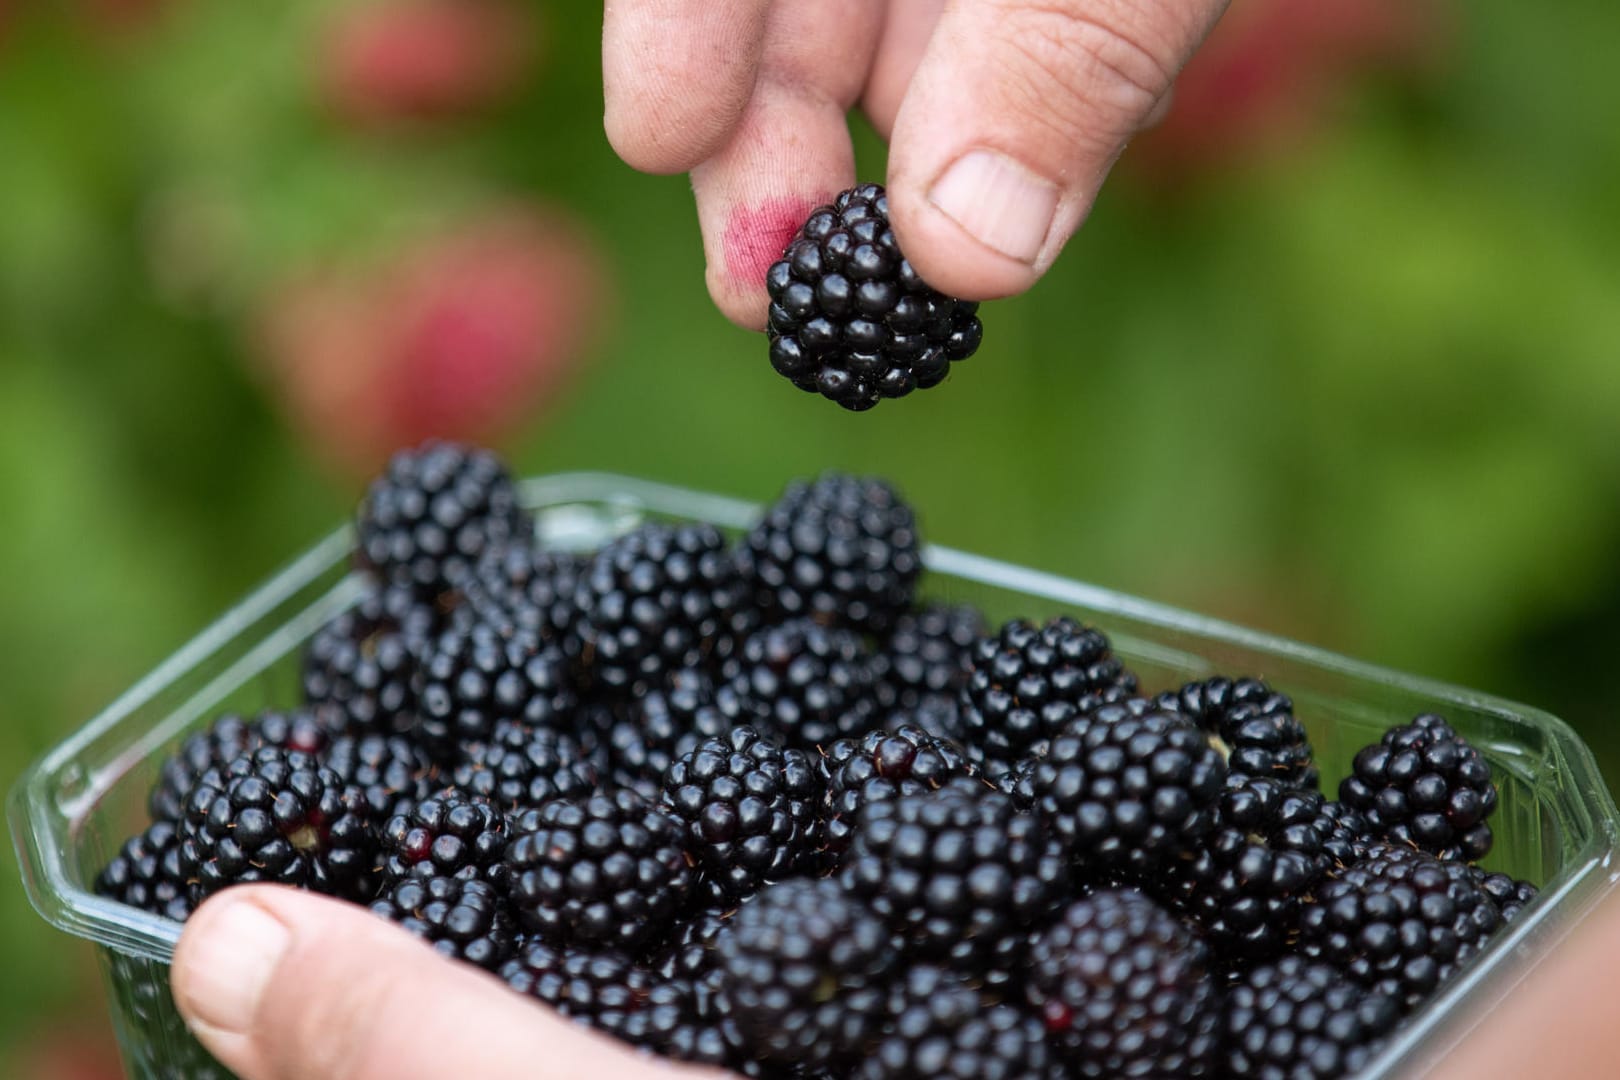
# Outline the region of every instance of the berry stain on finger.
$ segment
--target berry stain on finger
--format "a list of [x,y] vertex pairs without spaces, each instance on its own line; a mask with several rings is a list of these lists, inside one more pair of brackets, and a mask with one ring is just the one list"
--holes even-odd
[[816,204],[813,200],[789,197],[772,197],[753,207],[743,207],[734,212],[727,223],[722,243],[723,254],[727,271],[733,280],[753,284],[763,280],[769,267],[780,258],[802,223]]

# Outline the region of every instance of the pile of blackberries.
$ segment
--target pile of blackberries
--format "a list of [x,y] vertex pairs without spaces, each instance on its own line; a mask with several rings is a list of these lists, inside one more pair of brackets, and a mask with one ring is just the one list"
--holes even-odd
[[920,600],[921,548],[913,512],[887,483],[833,474],[795,484],[739,539],[704,524],[649,521],[587,555],[541,549],[506,470],[485,451],[434,443],[398,455],[359,508],[357,564],[371,582],[364,598],[313,637],[303,657],[304,703],[293,709],[222,718],[187,739],[161,767],[147,831],[127,841],[96,881],[101,894],[174,920],[237,882],[282,882],[355,901],[580,1022],[658,1054],[763,1077],[1322,1077],[1349,1074],[1534,896],[1534,886],[1482,870],[1497,793],[1483,757],[1437,716],[1421,716],[1360,751],[1334,802],[1321,793],[1309,742],[1290,699],[1257,679],[1215,677],[1148,694],[1099,630],[1064,617],[991,627],[975,609]]

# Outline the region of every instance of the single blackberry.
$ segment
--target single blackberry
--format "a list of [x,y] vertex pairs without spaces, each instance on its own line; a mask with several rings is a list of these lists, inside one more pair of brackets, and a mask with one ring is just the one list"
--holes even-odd
[[982,612],[970,604],[951,605],[935,604],[900,614],[882,647],[876,651],[877,697],[881,711],[886,714],[899,710],[944,709],[953,714],[958,708],[959,695],[969,678],[973,645],[989,631]]
[[533,936],[522,943],[515,956],[500,967],[498,973],[510,988],[544,1003],[584,1026],[620,1037],[627,1033],[633,1021],[644,1011],[657,981],[654,975],[625,954],[611,950],[577,946],[558,946]]
[[284,711],[267,710],[249,719],[235,713],[222,714],[205,730],[188,736],[160,767],[158,779],[148,797],[148,809],[152,820],[182,820],[189,795],[205,773],[246,752],[266,746],[317,755],[326,749],[334,731],[341,727],[341,719],[325,708]]
[[954,777],[973,777],[976,771],[959,746],[908,724],[892,730],[874,730],[857,739],[840,739],[823,752],[824,767],[827,773],[827,839],[829,851],[841,854],[847,847],[862,808],[874,802],[937,789]]
[[1392,841],[1410,844],[1443,859],[1476,862],[1489,852],[1493,836],[1487,820],[1495,809],[1498,797],[1487,761],[1439,715],[1426,714],[1386,732],[1378,743],[1360,749],[1353,761],[1353,774],[1340,782],[1340,801],[1364,814],[1374,831]]
[[1381,1046],[1382,1040],[1394,1027],[1402,1014],[1398,1003],[1389,995],[1365,989],[1331,965],[1297,956],[1286,956],[1248,971],[1228,993],[1224,1008],[1224,1041],[1222,1057],[1226,1075],[1257,1080],[1334,1080],[1360,1071]]
[[227,886],[247,882],[271,882],[298,886],[355,900],[369,900],[377,889],[377,829],[360,791],[305,753],[265,747],[241,754],[205,772],[188,797],[181,839],[181,866],[193,888],[193,900],[200,901]]
[[1478,866],[1470,868],[1470,875],[1475,885],[1487,894],[1496,904],[1501,913],[1503,924],[1512,921],[1535,899],[1539,891],[1531,882],[1516,879],[1505,873],[1487,871]]
[[489,740],[500,720],[518,721],[530,728],[547,728],[570,732],[577,699],[570,676],[570,665],[561,648],[525,634],[507,635],[490,625],[476,622],[453,627],[440,636],[418,672],[418,726],[414,736],[437,760],[451,765],[460,759],[463,742]]
[[437,767],[420,747],[402,736],[371,732],[366,734],[342,736],[335,740],[321,758],[323,764],[337,774],[344,784],[358,788],[374,820],[384,821],[398,813],[404,813],[439,787]]
[[586,560],[574,554],[543,549],[527,538],[492,548],[480,559],[475,572],[465,585],[462,608],[471,619],[493,626],[506,635],[527,635],[571,650],[577,648],[576,626],[578,610],[574,599]]
[[1099,703],[1096,695],[1114,688],[1125,693],[1135,689],[1136,681],[1111,650],[1110,641],[1101,632],[1061,616],[1039,626],[1024,620],[1009,621],[995,635],[979,639],[972,648],[970,673],[961,695],[965,745],[980,756],[992,778],[1035,750],[1087,706]]
[[875,676],[870,652],[860,634],[844,628],[824,626],[805,617],[757,630],[744,641],[737,655],[724,666],[725,686],[734,697],[744,722],[781,737],[788,744],[812,751],[839,738],[859,734],[873,725]]
[[418,659],[427,649],[433,638],[435,618],[432,610],[418,603],[409,591],[398,587],[374,587],[352,608],[338,615],[315,633],[303,654],[302,684],[305,701],[312,705],[327,705],[342,712],[346,731],[405,734],[415,725],[413,680]]
[[546,727],[532,727],[518,720],[498,719],[488,738],[462,743],[462,757],[449,776],[454,786],[467,794],[489,800],[505,811],[524,810],[557,798],[572,799],[590,795],[597,789],[597,770],[582,747],[571,736]]
[[462,586],[485,551],[513,539],[532,536],[532,521],[519,505],[517,491],[503,464],[490,451],[433,440],[419,447],[394,453],[383,473],[372,482],[358,512],[356,561],[386,581],[410,586],[425,599],[437,599],[448,590]]
[[654,686],[671,671],[707,664],[725,650],[722,643],[742,626],[744,584],[725,539],[712,525],[650,522],[613,541],[596,554],[579,579],[575,595],[580,614],[576,627],[585,669],[593,682],[617,691]]
[[1021,1008],[988,1000],[957,972],[921,964],[910,968],[889,993],[881,1037],[851,1075],[856,1080],[931,1080],[936,1077],[964,1080],[1052,1080],[1055,1074],[1042,1021]]
[[1338,801],[1329,801],[1322,806],[1322,818],[1331,828],[1323,848],[1333,861],[1335,867],[1342,869],[1364,858],[1369,847],[1381,840],[1374,833],[1365,816],[1359,812]]
[[1049,752],[1021,771],[1013,795],[1021,804],[1031,806],[1069,851],[1072,859],[1086,872],[1123,873],[1141,882],[1155,879],[1170,862],[1191,856],[1203,846],[1214,824],[1215,807],[1226,783],[1225,763],[1194,725],[1173,714],[1151,711],[1138,715],[1125,705],[1107,705],[1076,721],[1050,741]]
[[426,876],[401,879],[370,905],[373,912],[396,923],[430,943],[440,954],[493,971],[513,954],[516,939],[512,922],[499,891],[487,881],[443,876]]
[[799,880],[776,883],[742,906],[717,939],[722,1007],[734,1020],[751,1056],[783,1064],[798,1064],[813,1070],[848,1065],[860,1054],[881,1023],[885,989],[897,962],[891,935],[881,920],[831,879]]
[[736,724],[740,710],[733,694],[718,695],[710,676],[700,669],[690,668],[671,673],[662,685],[613,710],[611,723],[604,737],[611,779],[615,786],[632,788],[656,798],[661,791],[663,777],[672,762],[704,740],[723,735]]
[[1280,780],[1303,790],[1317,790],[1318,777],[1308,736],[1294,714],[1292,701],[1260,680],[1249,678],[1234,680],[1219,676],[1186,684],[1179,689],[1163,693],[1153,700],[1160,709],[1181,713],[1218,740],[1231,772]]
[[193,908],[180,857],[180,829],[174,821],[160,820],[152,824],[142,833],[128,839],[93,882],[96,893],[127,905],[177,921],[185,921]]
[[765,277],[770,299],[768,330],[771,366],[802,390],[818,393],[852,411],[868,410],[884,398],[897,398],[943,381],[953,363],[976,352],[983,336],[976,303],[946,297],[924,283],[900,251],[890,226],[886,195],[882,185],[866,184],[841,192],[831,204],[815,209]]
[[1219,1041],[1220,1010],[1207,947],[1186,925],[1146,896],[1133,890],[1102,889],[1074,903],[1032,943],[1026,989],[1030,1003],[1044,1018],[1052,1048],[1076,1077],[1155,1076],[1198,1077],[1212,1074]]
[[662,808],[627,790],[576,800],[555,800],[518,815],[512,826],[512,838],[506,857],[514,906],[523,922],[545,939],[558,942],[574,941],[633,949],[657,943],[667,935],[691,891],[695,874],[684,846],[685,832],[681,821]]
[[1501,924],[1501,914],[1491,896],[1475,882],[1467,865],[1438,859],[1408,846],[1373,844],[1360,862],[1329,875],[1300,913],[1299,953],[1331,962],[1365,986],[1397,996],[1405,1009],[1416,1008],[1480,948]]
[[507,870],[504,858],[508,839],[507,823],[504,814],[487,800],[450,788],[424,799],[386,820],[379,833],[384,878],[388,885],[409,878],[444,877],[467,880],[485,880],[504,894]]
[[775,621],[805,616],[879,634],[887,632],[910,606],[922,566],[919,535],[913,510],[896,489],[879,479],[828,472],[814,479],[791,482],[737,546],[738,565],[753,591],[756,605]]
[[739,726],[720,737],[708,739],[674,761],[664,776],[664,804],[685,824],[685,844],[701,872],[697,893],[706,904],[734,903],[756,892],[762,885],[818,869],[822,858],[825,779],[817,763],[807,752],[785,748],[751,728]]

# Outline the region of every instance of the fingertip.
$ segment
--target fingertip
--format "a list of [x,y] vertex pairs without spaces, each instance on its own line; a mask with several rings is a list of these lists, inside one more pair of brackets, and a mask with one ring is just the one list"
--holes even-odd
[[610,98],[604,110],[604,131],[611,148],[632,169],[654,175],[671,175],[687,172],[712,156],[726,144],[737,122],[742,106],[677,107],[636,101],[625,103]]

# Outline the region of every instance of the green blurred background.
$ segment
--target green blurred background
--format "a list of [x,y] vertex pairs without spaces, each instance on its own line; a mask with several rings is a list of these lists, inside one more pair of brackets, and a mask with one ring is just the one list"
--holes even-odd
[[[601,134],[597,9],[560,0],[289,0],[261,5],[121,0],[21,6],[0,3],[0,598],[0,778],[9,779],[256,582],[343,517],[388,445],[436,431],[495,442],[523,472],[606,468],[765,499],[789,476],[836,465],[891,475],[921,508],[931,537],[1534,703],[1567,717],[1620,776],[1613,659],[1620,646],[1620,83],[1611,77],[1620,9],[1601,0],[1568,0],[1555,20],[1504,0],[1449,7],[1412,0],[1241,0],[1183,82],[1170,121],[1132,147],[1096,212],[1055,270],[1028,296],[986,307],[986,346],[942,388],[856,416],[793,390],[768,369],[762,340],[727,325],[706,301],[701,251],[685,181],[637,175],[616,161]],[[87,1079],[117,1075],[88,952],[35,918],[14,882],[0,889],[0,1075]],[[863,177],[882,176],[883,146],[855,119]]]

